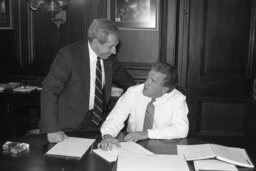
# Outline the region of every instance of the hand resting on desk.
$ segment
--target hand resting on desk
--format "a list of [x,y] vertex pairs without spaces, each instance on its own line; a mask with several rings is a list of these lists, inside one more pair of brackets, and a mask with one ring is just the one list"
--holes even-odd
[[62,131],[57,131],[59,132],[48,133],[47,136],[49,142],[52,143],[56,143],[62,141],[67,138],[69,137]]
[[[98,148],[99,148],[106,151],[110,150],[110,151],[112,150],[112,146],[115,145],[118,147],[120,147],[120,145],[118,139],[112,137],[111,135],[107,134],[105,136],[104,134],[102,141],[98,144]],[[147,131],[139,131],[137,132],[129,133],[125,136],[123,138],[124,141],[129,141],[136,142],[140,140],[146,139],[148,138],[148,134]]]
[[111,151],[112,149],[112,145],[117,145],[115,146],[120,147],[119,141],[117,139],[112,137],[111,135],[107,134],[103,136],[102,141],[98,144],[98,148],[99,148],[106,151],[110,150]]

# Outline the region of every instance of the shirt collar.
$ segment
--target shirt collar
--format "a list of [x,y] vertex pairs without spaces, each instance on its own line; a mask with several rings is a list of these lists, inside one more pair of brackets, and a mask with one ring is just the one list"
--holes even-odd
[[174,95],[175,94],[175,90],[174,88],[171,92],[163,94],[161,97],[156,98],[156,102],[155,100],[154,105],[162,104],[163,103],[170,99],[170,97]]
[[89,42],[88,40],[88,46],[90,59],[93,60],[97,60],[97,55],[93,50],[91,47],[90,43]]

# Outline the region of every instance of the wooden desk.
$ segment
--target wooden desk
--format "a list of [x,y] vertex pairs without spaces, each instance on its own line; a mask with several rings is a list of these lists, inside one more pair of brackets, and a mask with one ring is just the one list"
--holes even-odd
[[[39,171],[102,171],[114,171],[116,166],[115,167],[115,163],[109,163],[92,152],[90,155],[90,150],[88,150],[81,160],[68,160],[60,158],[48,157],[44,156],[45,152],[47,151],[48,145],[47,139],[45,133],[40,135],[31,135],[18,138],[12,138],[7,140],[29,143],[30,145],[30,151],[22,156],[14,157],[4,154],[1,150],[0,159],[0,170],[3,171]],[[206,142],[194,139],[186,138],[187,139],[171,140],[146,140],[139,142],[139,144],[151,151],[157,154],[177,154],[176,144],[195,144],[204,143]],[[96,142],[94,144],[94,148],[96,148],[97,144],[100,140],[100,136],[94,132],[73,132],[68,135],[73,136],[89,138],[96,138]],[[190,170],[194,170],[193,164],[192,162],[188,162]],[[255,165],[255,155],[251,156],[249,152],[249,154]],[[254,169],[243,168],[239,168],[239,170],[246,170],[251,171]],[[0,141],[1,147],[5,141]]]

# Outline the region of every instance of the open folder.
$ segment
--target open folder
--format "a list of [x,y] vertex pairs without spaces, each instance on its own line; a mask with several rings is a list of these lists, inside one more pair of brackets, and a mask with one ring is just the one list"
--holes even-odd
[[90,146],[94,143],[95,139],[79,138],[74,137],[70,137],[66,139],[65,139],[61,142],[57,143],[56,145],[46,152],[45,156],[61,157],[73,159],[80,159],[90,147]]
[[245,149],[233,147],[229,147],[215,144],[201,144],[197,145],[177,145],[177,148],[178,154],[183,155],[185,156],[186,160],[190,161],[193,160],[216,158],[223,161],[234,164],[240,166],[251,168],[255,167],[254,166],[251,161],[246,152]]

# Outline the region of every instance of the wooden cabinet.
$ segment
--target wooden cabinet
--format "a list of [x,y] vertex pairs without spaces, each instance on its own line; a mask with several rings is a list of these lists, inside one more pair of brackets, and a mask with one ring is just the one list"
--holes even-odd
[[0,139],[8,138],[10,136],[11,130],[10,132],[11,128],[10,124],[11,122],[11,115],[9,109],[9,105],[6,99],[7,98],[1,97],[0,100],[0,109],[1,113],[0,128]]
[[39,92],[25,93],[18,93],[7,92],[3,93],[0,93],[0,101],[1,119],[0,123],[1,127],[0,131],[0,139],[8,138],[17,136],[21,136],[25,135],[28,130],[38,128],[38,123],[40,116],[40,96]]
[[[34,129],[38,129],[38,125],[40,118],[40,91],[34,91],[30,93],[22,93],[6,92],[0,93],[0,109],[1,113],[0,128],[0,139],[4,139],[14,137],[21,136],[25,135],[28,131]],[[110,112],[114,106],[118,99],[118,97],[111,97],[110,102],[109,100],[109,105],[104,107],[108,112]]]

